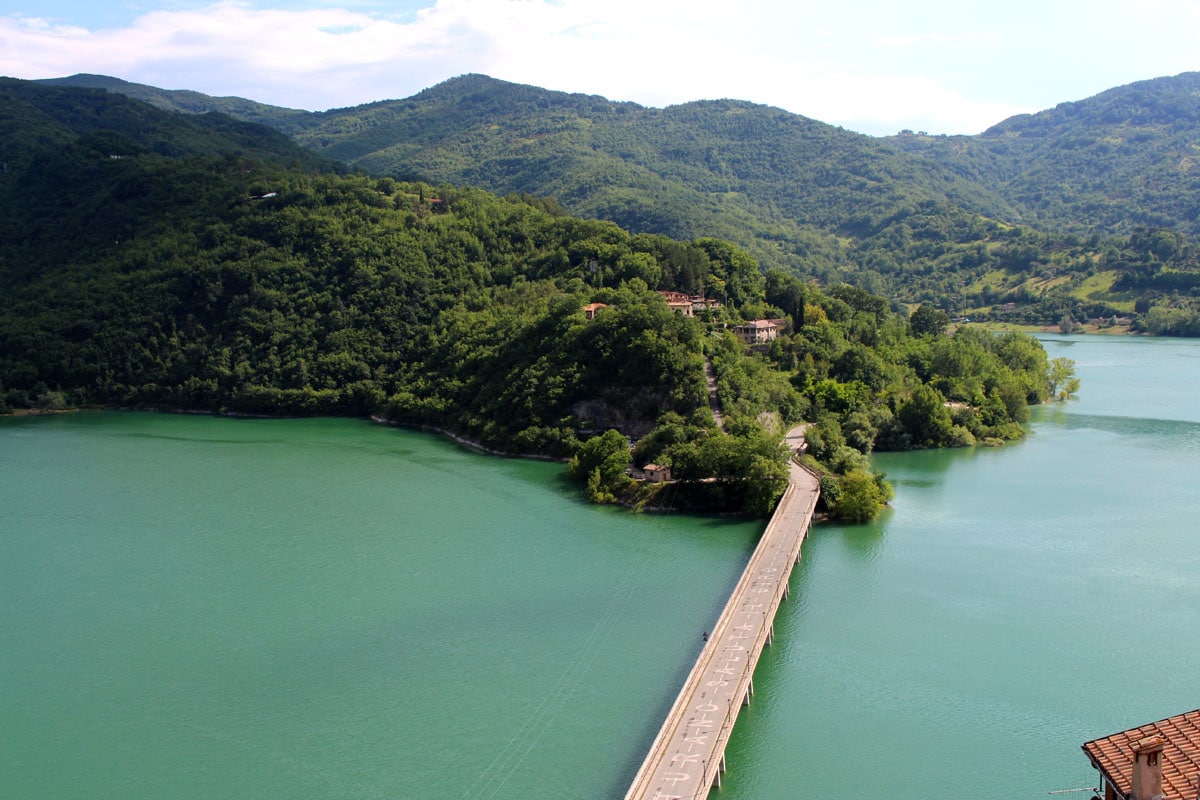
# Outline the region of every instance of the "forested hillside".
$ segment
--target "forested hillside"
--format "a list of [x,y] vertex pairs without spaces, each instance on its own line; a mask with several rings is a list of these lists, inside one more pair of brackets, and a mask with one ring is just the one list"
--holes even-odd
[[[909,321],[882,298],[846,285],[820,290],[780,271],[763,274],[748,253],[713,237],[680,241],[568,216],[550,200],[305,168],[288,148],[272,155],[276,134],[240,123],[235,135],[125,99],[84,114],[91,93],[42,87],[48,98],[0,97],[0,117],[25,125],[0,199],[0,406],[46,408],[91,405],[269,414],[374,414],[405,423],[438,426],[502,450],[567,457],[595,499],[653,500],[626,479],[624,465],[655,460],[692,485],[689,505],[765,512],[782,487],[781,425],[813,420],[812,450],[826,474],[828,504],[849,519],[871,515],[888,493],[882,479],[868,472],[864,454],[875,448],[939,447],[1018,437],[1028,404],[1069,388],[1069,365],[1051,365],[1035,340],[1019,335],[997,338],[967,329],[947,337],[944,313],[924,308]],[[677,290],[705,286],[724,300],[694,317],[675,313],[656,289]],[[775,319],[770,345],[746,348],[731,327],[746,319]],[[703,379],[704,358],[712,360],[727,421],[724,433],[713,423]],[[183,141],[152,137],[178,124]],[[145,124],[121,129],[135,110]],[[631,457],[625,436],[640,440]]]
[[1065,102],[1052,109],[1003,121],[978,136],[935,137],[907,134],[889,138],[889,142],[906,151],[928,157],[977,182],[993,187],[1028,220],[1046,228],[1081,233],[1129,233],[1138,228],[1167,228],[1195,238],[1200,232],[1200,73],[1186,73],[1174,77],[1143,81],[1116,88],[1079,102]]
[[142,84],[133,83],[109,76],[80,74],[69,77],[34,81],[45,86],[73,87],[102,90],[134,98],[162,110],[191,114],[222,113],[245,121],[263,124],[281,131],[289,135],[305,128],[305,119],[311,116],[310,112],[269,105],[238,97],[215,97],[190,90],[166,90]]
[[932,137],[913,132],[877,140],[772,108],[731,100],[697,102],[660,110],[511,84],[472,74],[451,80],[411,97],[319,113],[272,108],[237,100],[158,90],[89,75],[66,80],[133,94],[165,107],[190,110],[219,109],[269,123],[316,150],[379,175],[551,197],[575,215],[613,220],[629,230],[687,238],[715,236],[739,243],[764,266],[833,285],[844,281],[910,304],[930,303],[954,315],[1021,323],[1074,325],[1087,321],[1160,333],[1200,335],[1200,272],[1192,239],[1199,225],[1200,185],[1194,173],[1198,76],[1187,74],[1127,86],[1034,115],[1008,120],[977,137]]
[[49,91],[35,82],[0,78],[0,158],[8,168],[0,171],[0,180],[8,181],[19,175],[35,155],[54,152],[56,148],[74,142],[80,136],[93,136],[100,148],[107,139],[120,149],[113,156],[145,151],[172,157],[211,155],[222,153],[269,158],[310,168],[345,168],[341,165],[317,155],[280,134],[230,115],[213,112],[187,115],[165,113],[141,102],[135,102],[123,95],[96,89],[62,87]]

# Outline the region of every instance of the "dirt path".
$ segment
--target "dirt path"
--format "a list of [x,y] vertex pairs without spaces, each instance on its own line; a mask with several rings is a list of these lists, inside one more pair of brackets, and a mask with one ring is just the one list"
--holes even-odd
[[723,417],[717,393],[717,384],[715,374],[713,370],[711,359],[707,357],[705,359],[705,374],[711,409],[717,426],[721,432],[725,432]]

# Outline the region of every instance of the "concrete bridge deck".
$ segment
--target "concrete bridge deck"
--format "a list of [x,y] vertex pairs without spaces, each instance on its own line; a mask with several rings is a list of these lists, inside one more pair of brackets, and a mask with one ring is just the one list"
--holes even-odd
[[[763,647],[772,640],[774,615],[781,601],[787,597],[790,572],[799,559],[801,544],[808,530],[820,490],[818,478],[792,463],[789,484],[745,569],[627,793],[626,800],[695,800],[706,797],[725,769],[724,751],[738,714],[753,692],[753,673]],[[787,438],[791,449],[804,430],[795,428]]]

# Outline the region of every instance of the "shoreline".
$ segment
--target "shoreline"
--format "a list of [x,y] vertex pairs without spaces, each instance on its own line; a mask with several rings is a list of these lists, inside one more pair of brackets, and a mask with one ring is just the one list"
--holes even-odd
[[[0,417],[30,417],[77,413],[85,411],[109,411],[221,417],[236,419],[280,420],[314,418],[307,416],[291,416],[215,411],[198,409],[113,406],[86,406],[66,409],[16,409]],[[525,459],[566,464],[570,459],[538,453],[514,453],[490,448],[468,437],[434,425],[403,423],[379,414],[372,414],[365,416],[345,416],[341,418],[362,420],[374,424],[436,434],[476,453],[500,458]],[[635,513],[670,514],[688,514],[745,517],[734,512],[674,505],[666,505],[653,502],[645,503],[623,496],[615,505]],[[814,514],[814,522],[829,522],[828,513]],[[649,484],[637,481],[644,486]],[[316,415],[326,417],[332,415]]]
[[463,446],[480,453],[499,457],[537,460],[564,463],[569,460],[543,454],[522,454],[496,450],[487,447],[476,441],[436,426],[426,425],[415,425],[395,421],[381,415],[376,414],[368,417],[369,421],[382,425],[435,433],[450,439]]
[[0,414],[0,417],[18,417],[41,416],[50,416],[80,412],[80,408],[68,408],[66,409],[16,409]]
[[[76,413],[84,411],[111,411],[145,413],[154,413],[264,420],[307,419],[312,417],[203,410],[199,409],[110,406],[85,406],[62,409],[17,409],[1,414],[0,417],[47,416]],[[348,419],[359,419],[382,425],[435,433],[446,437],[467,448],[485,454],[507,458],[522,458],[565,463],[569,460],[543,454],[522,454],[491,449],[467,437],[436,426],[410,424],[396,421],[379,414],[364,416],[343,416]],[[338,417],[343,415],[330,415],[322,414],[315,417]]]

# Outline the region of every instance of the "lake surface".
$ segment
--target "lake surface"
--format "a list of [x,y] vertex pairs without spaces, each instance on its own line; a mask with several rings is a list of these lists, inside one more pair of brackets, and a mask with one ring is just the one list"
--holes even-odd
[[1055,790],[1097,786],[1097,775],[1079,748],[1084,741],[1200,707],[1200,476],[1200,341],[1058,336],[1043,340],[1050,357],[1072,357],[1084,384],[1077,400],[1035,409],[1032,435],[1007,448],[877,455],[873,460],[896,485],[894,508],[873,526],[815,528],[793,581],[793,599],[775,624],[778,635],[756,677],[756,702],[739,720],[722,797],[732,800],[808,797],[873,798],[915,797],[1034,798]]
[[239,420],[145,414],[89,413],[0,422],[0,795],[15,798],[519,798],[606,797],[622,794],[700,646],[702,627],[719,612],[762,528],[756,524],[630,514],[587,506],[563,480],[563,465],[479,456],[438,437],[348,420]]
[[[144,414],[89,413],[0,421],[0,785],[14,798],[620,798],[752,547],[762,525],[698,518],[634,515],[586,506],[563,480],[561,465],[479,456],[433,436],[346,420],[237,420]],[[724,798],[1044,797],[1047,791],[1096,785],[1082,741],[1200,706],[1200,546],[1194,521],[1200,511],[1200,342],[1056,336],[1045,341],[1050,355],[1075,358],[1084,385],[1078,400],[1036,409],[1031,437],[1005,449],[878,455],[898,491],[892,509],[874,526],[818,527],[810,537],[755,682],[757,692],[730,745]]]

